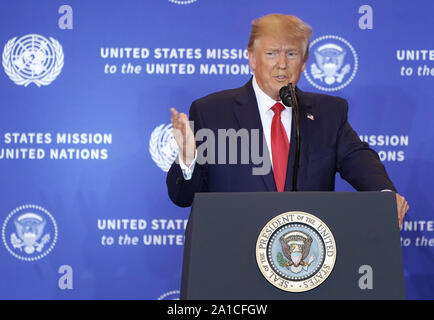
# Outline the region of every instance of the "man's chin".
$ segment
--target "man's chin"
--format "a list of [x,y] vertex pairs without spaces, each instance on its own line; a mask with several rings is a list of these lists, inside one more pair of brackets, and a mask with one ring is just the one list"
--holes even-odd
[[287,83],[279,83],[279,84],[273,88],[274,99],[279,100],[280,100],[280,95],[279,93],[281,88],[289,84]]

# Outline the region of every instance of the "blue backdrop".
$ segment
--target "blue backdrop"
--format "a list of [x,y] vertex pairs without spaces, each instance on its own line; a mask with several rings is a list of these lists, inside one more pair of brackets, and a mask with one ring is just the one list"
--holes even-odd
[[[184,232],[190,209],[177,208],[168,198],[165,184],[166,170],[176,152],[170,132],[170,106],[187,113],[192,101],[210,92],[242,86],[251,77],[245,50],[252,19],[274,12],[296,15],[314,27],[311,54],[306,70],[299,83],[301,90],[333,94],[349,99],[349,120],[360,136],[378,152],[400,194],[406,197],[411,207],[401,233],[407,295],[410,299],[434,299],[434,235],[432,183],[434,179],[433,154],[434,43],[432,39],[434,5],[432,1],[383,1],[189,0],[116,0],[32,1],[17,0],[0,2],[0,40],[2,55],[0,78],[0,171],[1,183],[0,222],[2,237],[0,245],[0,299],[175,299],[179,297]],[[339,58],[327,67],[321,60],[331,52]],[[354,190],[345,182],[338,180],[337,191]]]

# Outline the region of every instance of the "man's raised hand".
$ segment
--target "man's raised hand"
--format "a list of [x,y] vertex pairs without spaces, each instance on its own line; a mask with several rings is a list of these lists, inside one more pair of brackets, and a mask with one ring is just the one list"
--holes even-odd
[[196,144],[194,134],[190,126],[189,119],[185,113],[179,113],[175,108],[171,108],[171,121],[173,129],[173,134],[178,146],[179,151],[179,155],[184,164],[189,168],[195,157],[196,148]]

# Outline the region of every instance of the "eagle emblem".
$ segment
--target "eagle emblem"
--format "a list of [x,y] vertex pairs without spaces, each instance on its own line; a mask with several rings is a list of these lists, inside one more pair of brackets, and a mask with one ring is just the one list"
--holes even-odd
[[[285,267],[290,269],[294,273],[299,273],[303,270],[308,271],[309,266],[311,265],[315,258],[313,254],[309,256],[310,252],[310,248],[313,240],[311,236],[301,231],[292,231],[287,233],[286,233],[279,238],[279,241],[281,245],[282,251],[278,253],[277,259],[281,267]],[[283,255],[285,256],[287,260],[283,259]],[[310,258],[307,260],[308,256]]]
[[41,252],[46,243],[50,241],[50,235],[48,234],[43,235],[46,222],[44,218],[34,213],[25,213],[17,218],[14,222],[18,236],[14,233],[11,234],[11,243],[15,249],[24,250],[28,255],[32,254],[36,251]]
[[345,75],[349,72],[351,68],[349,64],[347,64],[343,67],[344,60],[346,52],[342,47],[332,43],[328,43],[315,50],[314,52],[317,64],[314,63],[311,67],[311,72],[314,78],[323,81],[329,85],[331,85],[336,82],[341,83]]
[[303,292],[316,288],[329,276],[334,266],[336,258],[336,243],[330,230],[323,221],[311,214],[300,211],[288,211],[280,214],[271,219],[263,228],[260,233],[256,245],[256,258],[258,266],[262,274],[269,283],[282,290],[289,292]]

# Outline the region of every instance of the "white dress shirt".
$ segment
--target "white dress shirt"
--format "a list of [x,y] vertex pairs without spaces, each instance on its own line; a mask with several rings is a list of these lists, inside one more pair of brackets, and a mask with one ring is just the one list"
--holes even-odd
[[[264,134],[268,149],[270,158],[272,164],[271,137],[271,126],[274,113],[271,108],[277,101],[268,96],[265,92],[262,91],[256,81],[255,77],[252,78],[252,83],[256,98],[259,111]],[[286,132],[288,137],[288,141],[290,142],[291,135],[292,113],[292,109],[284,105],[285,109],[281,113],[281,120]],[[183,174],[185,180],[190,180],[192,176],[196,161],[197,153],[196,151],[194,162],[188,167],[186,166],[178,154],[179,163],[182,170]]]
[[[270,157],[271,163],[272,164],[271,135],[271,126],[274,113],[271,108],[277,101],[268,96],[265,92],[262,91],[256,81],[255,77],[253,77],[252,83],[255,93],[260,115],[265,138],[267,145]],[[288,137],[288,141],[290,142],[291,135],[292,113],[292,109],[282,104],[285,108],[281,113],[281,121],[285,129],[286,133]]]

